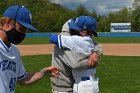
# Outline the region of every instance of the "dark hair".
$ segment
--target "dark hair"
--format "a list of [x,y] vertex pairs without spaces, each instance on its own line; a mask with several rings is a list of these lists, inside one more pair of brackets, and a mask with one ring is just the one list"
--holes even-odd
[[80,37],[79,31],[73,30],[75,29],[70,29],[70,34],[73,35],[79,35]]

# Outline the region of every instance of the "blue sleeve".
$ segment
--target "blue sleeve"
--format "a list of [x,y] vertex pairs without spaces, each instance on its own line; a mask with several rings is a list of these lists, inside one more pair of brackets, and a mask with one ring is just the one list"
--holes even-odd
[[59,35],[58,34],[54,34],[50,36],[50,41],[51,43],[58,44],[58,37]]

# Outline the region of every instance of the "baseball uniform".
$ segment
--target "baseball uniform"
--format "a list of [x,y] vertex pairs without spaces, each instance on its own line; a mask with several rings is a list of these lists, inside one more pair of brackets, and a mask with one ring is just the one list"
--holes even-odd
[[[88,57],[92,52],[93,50],[94,52],[94,44],[91,37],[89,36],[85,36],[83,37],[75,35],[71,36],[67,36],[54,34],[54,35],[51,36],[50,40],[51,42],[59,45],[59,48],[63,49],[67,48],[65,49],[70,49],[72,51],[78,52],[80,55],[81,53]],[[95,68],[92,68],[88,69],[80,70],[72,69],[72,74],[75,81],[74,85],[73,90],[74,93],[86,93],[84,92],[93,93],[98,93],[99,90],[98,85],[98,81],[95,77],[96,70]]]
[[15,46],[16,45],[10,44],[10,45],[9,49],[1,39],[0,40],[0,74],[1,72],[0,77],[0,93],[14,93],[16,85],[16,81],[19,80],[23,79],[26,75],[27,74],[25,70],[21,60],[19,51],[18,50]]
[[[55,45],[53,54],[52,55],[52,65],[58,66],[60,71],[60,77],[58,79],[52,78],[51,79],[53,92],[56,93],[73,93],[73,88],[74,80],[72,75],[72,71],[71,68],[76,69],[82,70],[83,69],[87,69],[89,67],[88,64],[88,57],[83,54],[80,54],[74,51],[70,51],[69,49],[60,49],[59,46]],[[62,30],[61,35],[65,35],[69,36],[70,34],[70,30],[68,24],[69,21],[72,21],[70,20],[68,20],[63,26]],[[96,45],[95,46],[95,50],[93,51],[97,51],[100,56],[102,53],[102,48],[100,46]],[[83,59],[81,61],[81,58],[85,58]]]

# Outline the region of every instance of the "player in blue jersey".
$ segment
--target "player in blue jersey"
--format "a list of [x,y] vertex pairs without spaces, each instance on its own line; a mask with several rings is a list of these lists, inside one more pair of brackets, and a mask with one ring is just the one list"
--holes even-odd
[[32,21],[32,16],[30,11],[26,8],[22,6],[12,6],[8,8],[7,8],[3,15],[0,19],[0,93],[14,93],[16,85],[16,81],[17,82],[20,84],[25,85],[30,84],[42,78],[46,75],[50,77],[57,77],[58,75],[58,68],[55,66],[53,66],[47,67],[37,72],[33,73],[27,73],[23,65],[20,55],[19,51],[14,44],[18,44],[23,41],[24,37],[25,39],[27,29],[33,30],[34,31],[38,31],[32,26],[31,19]]

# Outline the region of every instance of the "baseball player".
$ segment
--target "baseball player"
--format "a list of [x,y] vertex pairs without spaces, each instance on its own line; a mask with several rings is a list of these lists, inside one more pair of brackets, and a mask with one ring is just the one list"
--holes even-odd
[[[78,20],[82,19],[84,23],[85,23],[87,20],[90,25],[90,27],[88,24],[84,24],[84,29],[85,30],[79,31],[79,34],[80,36],[75,35],[71,36],[66,36],[62,35],[54,34],[50,37],[50,41],[55,44],[59,45],[59,48],[64,49],[66,48],[71,50],[72,51],[78,52],[80,55],[81,53],[88,57],[94,50],[94,43],[91,37],[93,35],[91,34],[96,32],[95,28],[96,24],[96,20],[93,18],[89,16],[81,16],[76,20]],[[89,68],[91,69],[86,69],[80,70],[72,69],[72,73],[75,81],[73,89],[73,93],[98,93],[99,90],[98,85],[98,81],[95,77],[96,69],[94,68]],[[74,22],[71,23],[75,24]]]
[[[52,83],[53,93],[73,93],[73,84],[74,82],[71,69],[82,70],[89,68],[89,63],[88,63],[89,61],[88,56],[82,53],[76,51],[72,51],[68,49],[57,49],[62,45],[61,43],[63,42],[61,42],[57,44],[61,44],[58,46],[56,45],[54,49],[54,51],[52,65],[55,65],[59,67],[60,73],[60,77],[62,77],[57,79],[57,80],[53,78],[51,79]],[[74,21],[72,22],[76,22],[72,19],[71,19],[67,21],[63,26],[61,35],[65,35],[69,36],[71,34],[67,34],[70,32],[72,35],[77,34],[75,35],[79,34],[77,32],[79,31],[71,32],[75,30],[80,30],[76,28],[69,29],[71,28],[68,24],[68,23]],[[100,46],[96,43],[94,41],[95,48],[94,46],[94,51],[92,51],[94,54],[96,50],[100,56],[102,54],[102,50]],[[89,75],[88,78],[85,77],[84,79],[86,80],[87,79],[91,79],[93,78],[89,78]],[[77,47],[72,47],[75,49],[73,50],[78,50]],[[97,33],[94,32],[93,34],[96,36],[97,36]],[[52,38],[56,40],[53,41],[57,41],[57,39],[57,38]],[[74,92],[75,91],[77,92],[76,88],[74,88]],[[94,59],[95,56],[90,59],[94,60]],[[98,81],[96,83],[97,85],[97,89],[98,87]],[[82,21],[79,21],[80,24],[82,24]],[[69,39],[65,41],[71,40],[71,39],[66,38]],[[94,65],[95,64],[92,64],[92,68]],[[80,41],[77,43],[80,44]],[[85,16],[81,16],[84,17],[85,19]],[[92,53],[90,56],[90,58],[92,54],[93,55]],[[79,16],[77,19],[78,20]],[[69,42],[64,42],[67,43]],[[97,70],[92,70],[95,71]],[[59,37],[58,39],[60,39]],[[70,44],[71,46],[71,43]]]
[[57,77],[58,75],[58,68],[55,66],[47,67],[43,69],[40,71],[33,73],[27,73],[22,63],[22,62],[19,51],[14,44],[19,44],[24,39],[27,29],[38,31],[32,26],[31,21],[31,12],[26,8],[22,6],[12,6],[8,8],[7,8],[5,12],[3,13],[3,17],[0,18],[0,93],[14,93],[16,85],[17,80],[19,84],[25,85],[30,84],[42,78],[47,74],[47,76],[52,77]]

